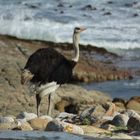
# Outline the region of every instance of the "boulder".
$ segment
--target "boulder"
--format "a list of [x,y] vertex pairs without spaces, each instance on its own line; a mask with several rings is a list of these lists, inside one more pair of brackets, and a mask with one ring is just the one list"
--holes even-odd
[[89,117],[87,116],[94,117],[99,119],[105,114],[106,110],[101,106],[103,105],[97,105],[97,106],[89,108],[83,111],[80,115],[80,116],[84,118],[85,117]]
[[106,110],[101,106],[103,105],[96,105],[98,106],[88,108],[81,113],[80,116],[80,120],[81,124],[85,125],[87,125],[85,124],[90,125],[97,122],[98,120],[102,120],[101,119],[105,114]]
[[18,127],[16,127],[11,130],[17,130],[28,131],[32,131],[33,129],[28,122],[26,122],[22,123],[23,124],[16,126]]
[[48,131],[55,131],[59,132],[64,131],[64,129],[62,125],[59,120],[55,119],[54,120],[48,123],[48,125],[47,125],[45,130]]
[[115,104],[116,108],[117,111],[120,112],[124,111],[125,109],[125,105],[126,101],[124,99],[120,98],[114,98],[112,102]]
[[31,119],[37,118],[37,115],[33,113],[21,112],[17,117],[17,119],[26,119],[26,121],[33,120]]
[[48,123],[47,128],[46,126],[46,131],[62,131],[70,133],[79,134],[84,134],[83,129],[80,127],[76,125],[68,123],[61,121],[60,121],[57,119],[54,120]]
[[111,124],[112,124],[118,127],[122,127],[126,126],[129,119],[128,115],[124,114],[118,114],[120,115],[116,115],[111,122]]
[[128,120],[128,122],[127,126],[129,130],[134,131],[140,131],[140,118],[133,117],[129,117],[131,118]]
[[134,111],[140,112],[140,96],[136,96],[131,98],[130,99],[126,104],[126,108],[129,109],[136,110]]
[[132,131],[140,131],[140,115],[133,111],[129,111],[128,113],[130,117],[129,118],[127,125],[128,129]]
[[38,118],[34,118],[36,119],[33,119],[29,121],[28,121],[33,129],[36,130],[45,130],[45,129],[47,125],[50,121],[50,120]]

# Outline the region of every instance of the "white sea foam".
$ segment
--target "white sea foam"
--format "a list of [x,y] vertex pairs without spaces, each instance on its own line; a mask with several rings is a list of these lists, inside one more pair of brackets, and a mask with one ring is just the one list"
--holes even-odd
[[132,82],[124,82],[124,85],[130,87],[128,86],[133,87],[137,88],[135,87],[140,88],[140,79],[139,79],[137,80],[136,80]]
[[[133,3],[133,0],[112,0],[113,4],[107,4],[107,0],[100,0],[102,1],[94,0],[89,0],[85,1],[77,0],[78,1],[72,0],[67,1],[63,0],[59,1],[55,0],[48,0],[47,2],[44,0],[22,0],[4,1],[0,0],[0,34],[3,34],[15,36],[19,38],[34,39],[51,41],[60,42],[72,42],[72,37],[71,39],[73,28],[76,26],[85,26],[88,28],[87,31],[81,34],[81,44],[90,44],[95,45],[101,47],[105,47],[109,49],[119,48],[124,49],[129,49],[140,48],[140,37],[139,39],[140,31],[140,20],[139,16],[133,17],[133,14],[138,13],[140,9],[138,7],[139,3],[135,4],[131,7],[124,6],[127,3]],[[81,10],[84,6],[89,4],[95,6],[98,10]],[[63,3],[63,7],[58,7],[58,3]],[[104,15],[105,12],[111,12],[111,15]],[[65,13],[61,13],[62,10]],[[68,6],[72,5],[72,7]]]

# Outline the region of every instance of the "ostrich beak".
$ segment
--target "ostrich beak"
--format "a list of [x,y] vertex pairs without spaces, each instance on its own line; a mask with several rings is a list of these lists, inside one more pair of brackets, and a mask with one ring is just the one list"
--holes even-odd
[[80,33],[81,32],[87,29],[88,28],[81,27],[80,29]]
[[32,79],[34,75],[29,71],[28,70],[24,70],[23,72],[22,70],[21,79],[21,83],[22,85],[25,84]]

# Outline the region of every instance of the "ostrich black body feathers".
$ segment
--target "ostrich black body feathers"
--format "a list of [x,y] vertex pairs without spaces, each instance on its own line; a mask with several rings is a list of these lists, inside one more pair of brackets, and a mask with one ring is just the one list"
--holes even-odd
[[54,81],[58,83],[59,84],[63,84],[69,82],[72,76],[72,70],[74,67],[76,63],[76,62],[69,60],[62,55],[58,52],[55,50],[51,48],[43,48],[38,50],[30,56],[26,64],[24,69],[26,69],[28,70],[34,75],[32,79],[31,80],[32,83],[39,83],[40,85],[43,84],[48,83]]

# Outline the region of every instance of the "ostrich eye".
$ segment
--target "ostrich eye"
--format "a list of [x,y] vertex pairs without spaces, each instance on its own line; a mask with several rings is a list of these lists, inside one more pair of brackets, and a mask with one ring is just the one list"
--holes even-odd
[[80,30],[80,28],[78,27],[75,28],[76,30]]

